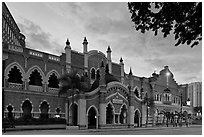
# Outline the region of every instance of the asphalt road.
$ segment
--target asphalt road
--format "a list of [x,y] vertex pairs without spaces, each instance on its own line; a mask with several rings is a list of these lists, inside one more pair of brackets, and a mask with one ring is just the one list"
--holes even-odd
[[9,131],[3,134],[6,135],[202,135],[202,126],[193,126],[191,127],[181,127],[175,128],[171,127],[161,128],[148,128],[130,129],[110,129],[104,130],[106,129],[92,130],[70,130],[61,129],[51,130],[32,130],[14,131]]

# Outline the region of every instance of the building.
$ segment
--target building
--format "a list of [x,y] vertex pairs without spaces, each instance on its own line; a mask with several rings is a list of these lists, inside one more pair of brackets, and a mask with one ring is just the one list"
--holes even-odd
[[[33,49],[27,48],[25,44],[25,36],[20,31],[8,9],[5,3],[2,4],[3,14],[3,34],[2,40],[3,52],[3,93],[3,110],[5,114],[4,118],[8,112],[8,107],[13,108],[13,112],[16,118],[27,116],[37,118],[43,118],[54,117],[59,112],[60,116],[66,119],[68,125],[78,126],[80,128],[95,128],[128,127],[138,127],[149,123],[153,124],[158,123],[165,122],[166,119],[163,113],[177,113],[181,112],[191,113],[189,107],[182,107],[180,89],[174,78],[173,73],[170,71],[168,66],[166,66],[161,70],[159,74],[153,73],[151,77],[146,78],[133,75],[132,70],[128,74],[124,72],[124,63],[122,57],[118,62],[112,62],[111,54],[112,52],[110,46],[107,47],[106,55],[102,51],[92,50],[88,51],[88,42],[85,36],[82,42],[83,53],[78,52],[71,49],[72,46],[68,38],[65,44],[64,53],[58,56]],[[80,91],[73,91],[71,96],[58,96],[59,86],[58,78],[67,72],[72,70],[76,70],[79,77],[86,75],[91,86],[90,90],[84,92]]]
[[188,97],[191,101],[191,106],[194,107],[198,107],[202,106],[202,82],[194,82],[189,84],[188,85]]

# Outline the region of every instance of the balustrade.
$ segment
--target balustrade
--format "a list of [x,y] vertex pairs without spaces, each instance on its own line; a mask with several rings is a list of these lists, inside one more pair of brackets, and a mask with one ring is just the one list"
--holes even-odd
[[29,84],[29,89],[30,91],[43,92],[43,87],[42,86],[30,85]]
[[9,82],[8,84],[8,88],[15,89],[23,90],[21,89],[23,89],[23,85],[18,83],[13,83]]

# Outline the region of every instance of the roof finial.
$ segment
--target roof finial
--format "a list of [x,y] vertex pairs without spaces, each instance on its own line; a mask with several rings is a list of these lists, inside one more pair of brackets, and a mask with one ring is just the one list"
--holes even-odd
[[129,75],[130,75],[134,74],[132,72],[131,66],[130,69]]
[[120,62],[123,62],[122,56],[120,59]]
[[110,46],[108,46],[107,51],[107,52],[111,52],[111,50]]
[[84,40],[82,44],[88,44],[88,42],[85,36],[84,39]]
[[69,39],[67,37],[66,45],[70,45]]

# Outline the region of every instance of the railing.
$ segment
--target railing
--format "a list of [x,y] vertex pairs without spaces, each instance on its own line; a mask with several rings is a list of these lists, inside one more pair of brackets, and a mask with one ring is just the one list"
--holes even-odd
[[30,91],[43,92],[43,87],[42,86],[30,85],[29,84],[29,89]]
[[50,93],[54,93],[58,94],[59,89],[57,88],[52,88],[48,87],[48,92]]
[[[14,112],[12,113],[14,118],[16,119],[22,117],[23,116],[23,112]],[[41,112],[34,112],[30,114],[32,115],[31,116],[34,118],[40,118],[40,116]],[[56,114],[56,112],[51,112],[49,113],[48,114],[49,119],[50,118],[54,118]],[[65,113],[61,113],[59,114],[61,118],[65,118]],[[4,118],[8,117],[8,111],[6,112],[4,112]]]
[[10,83],[9,81],[8,86],[8,88],[15,89],[19,89],[19,90],[23,89],[23,85],[18,83]]

